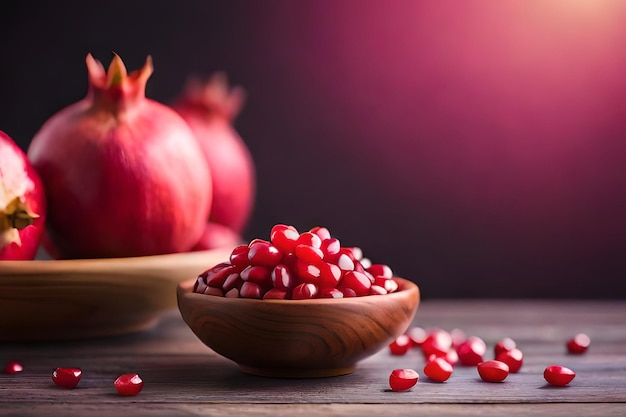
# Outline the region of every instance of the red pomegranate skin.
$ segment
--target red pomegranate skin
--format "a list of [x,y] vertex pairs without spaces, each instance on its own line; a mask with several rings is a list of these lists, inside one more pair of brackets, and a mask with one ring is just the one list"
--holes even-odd
[[6,238],[0,239],[0,260],[31,260],[35,258],[42,236],[46,221],[46,205],[44,189],[40,177],[28,160],[26,155],[5,132],[0,131],[0,188],[0,209],[3,213],[9,201],[16,197],[20,199],[29,212],[35,215],[31,224],[20,229],[6,230],[0,230],[0,234]]
[[248,223],[254,204],[256,189],[256,175],[254,161],[247,146],[233,125],[234,120],[243,104],[245,94],[242,87],[228,88],[228,82],[224,73],[215,73],[207,82],[191,79],[183,92],[172,106],[188,123],[201,146],[212,173],[213,197],[209,221],[226,226],[237,233],[241,233]]
[[[85,98],[59,111],[46,122],[32,140],[27,154],[41,176],[48,194],[49,215],[48,228],[50,240],[59,258],[92,258],[142,256],[189,251],[203,232],[212,197],[210,171],[190,128],[171,108],[145,97],[145,84],[152,71],[151,60],[140,70],[128,75],[111,74],[112,65],[124,65],[114,59],[107,75],[100,63],[94,64],[88,55],[90,90]],[[116,76],[125,80],[118,85],[109,81]]]

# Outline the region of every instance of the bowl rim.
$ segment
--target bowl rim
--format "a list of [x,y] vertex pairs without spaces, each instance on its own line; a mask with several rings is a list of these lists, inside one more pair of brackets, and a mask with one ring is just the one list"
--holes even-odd
[[306,304],[313,305],[357,303],[361,303],[365,301],[377,300],[382,297],[386,300],[394,298],[402,298],[412,293],[416,293],[419,301],[420,295],[420,287],[414,282],[405,278],[393,276],[392,278],[399,284],[399,289],[395,292],[382,295],[372,295],[351,297],[339,298],[319,298],[295,300],[289,299],[271,299],[231,298],[220,296],[195,293],[192,291],[197,278],[188,278],[178,283],[177,288],[177,292],[178,298],[188,298],[191,300],[203,300],[207,297],[211,297],[219,302],[238,303],[244,303],[264,305],[301,305]]

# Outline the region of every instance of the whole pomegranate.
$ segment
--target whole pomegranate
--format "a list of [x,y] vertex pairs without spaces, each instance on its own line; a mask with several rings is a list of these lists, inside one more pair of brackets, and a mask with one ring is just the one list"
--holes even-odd
[[42,237],[46,216],[44,189],[39,176],[28,160],[26,155],[6,133],[0,131],[0,260],[29,260],[35,257]]
[[[243,104],[245,93],[241,87],[229,88],[227,77],[224,72],[217,72],[204,82],[194,77],[189,80],[184,90],[172,106],[188,123],[199,142],[212,172],[213,192],[213,200],[208,222],[220,224],[233,230],[234,236],[241,233],[247,224],[253,207],[256,188],[256,177],[254,163],[248,148],[232,124]],[[203,248],[210,248],[216,246],[218,240],[223,242],[223,229],[207,225],[208,229],[199,245]]]
[[141,256],[189,251],[203,233],[212,198],[210,170],[196,139],[185,121],[169,107],[145,97],[145,86],[153,70],[150,56],[141,69],[128,74],[121,58],[115,54],[107,70],[89,54],[86,59],[89,87],[86,98],[63,109],[47,120],[34,137],[28,150],[28,156],[44,182],[48,200],[48,228],[50,241],[60,258],[91,258]]

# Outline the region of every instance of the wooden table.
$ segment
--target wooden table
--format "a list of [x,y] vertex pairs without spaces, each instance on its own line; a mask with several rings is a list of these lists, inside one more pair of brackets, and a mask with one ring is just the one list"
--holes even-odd
[[[539,301],[515,300],[423,301],[414,320],[416,324],[426,328],[462,329],[468,335],[480,336],[488,343],[490,358],[494,342],[505,336],[513,337],[525,354],[525,362],[519,374],[511,374],[504,383],[487,383],[480,380],[475,368],[457,366],[452,377],[444,384],[431,382],[421,374],[425,362],[419,349],[402,356],[392,356],[386,349],[361,362],[354,374],[322,379],[274,379],[243,374],[235,364],[215,354],[199,342],[183,322],[176,310],[166,314],[157,327],[142,333],[100,340],[39,344],[0,344],[0,365],[14,359],[23,363],[25,370],[17,375],[0,374],[0,416],[212,416],[235,415],[270,416],[397,416],[438,415],[525,416],[532,415],[561,416],[626,416],[626,301]],[[388,388],[388,376],[393,368],[415,368],[422,376],[417,385],[407,392],[391,392]],[[119,397],[111,384],[119,374],[138,372],[146,383],[143,390],[137,397]],[[552,363],[571,367],[578,375],[568,387],[547,386],[542,376],[544,368]],[[57,387],[51,382],[51,372],[54,367],[80,367],[84,375],[77,389],[70,390]],[[585,332],[593,339],[590,349],[583,355],[565,354],[565,341],[578,332]]]

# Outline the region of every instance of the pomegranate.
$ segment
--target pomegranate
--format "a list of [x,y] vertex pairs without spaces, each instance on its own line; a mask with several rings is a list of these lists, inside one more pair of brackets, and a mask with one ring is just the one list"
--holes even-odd
[[[256,176],[253,160],[248,148],[233,126],[233,121],[243,105],[245,92],[240,86],[229,89],[227,77],[220,71],[205,81],[194,78],[189,80],[184,90],[172,106],[188,123],[202,147],[212,172],[213,192],[213,200],[210,212],[209,221],[229,227],[236,233],[241,233],[247,224],[252,211],[256,189]],[[205,246],[214,247],[205,237]]]
[[90,53],[86,59],[89,87],[86,98],[61,110],[44,123],[31,142],[27,155],[41,176],[47,193],[49,238],[60,258],[94,258],[140,256],[189,251],[196,243],[204,230],[212,198],[210,170],[199,145],[189,127],[181,117],[170,108],[145,96],[146,83],[154,70],[149,56],[141,69],[128,74],[121,58],[115,54],[107,71]]
[[29,260],[34,258],[42,238],[46,216],[45,196],[43,186],[38,174],[28,160],[26,155],[6,133],[0,131],[0,260]]

